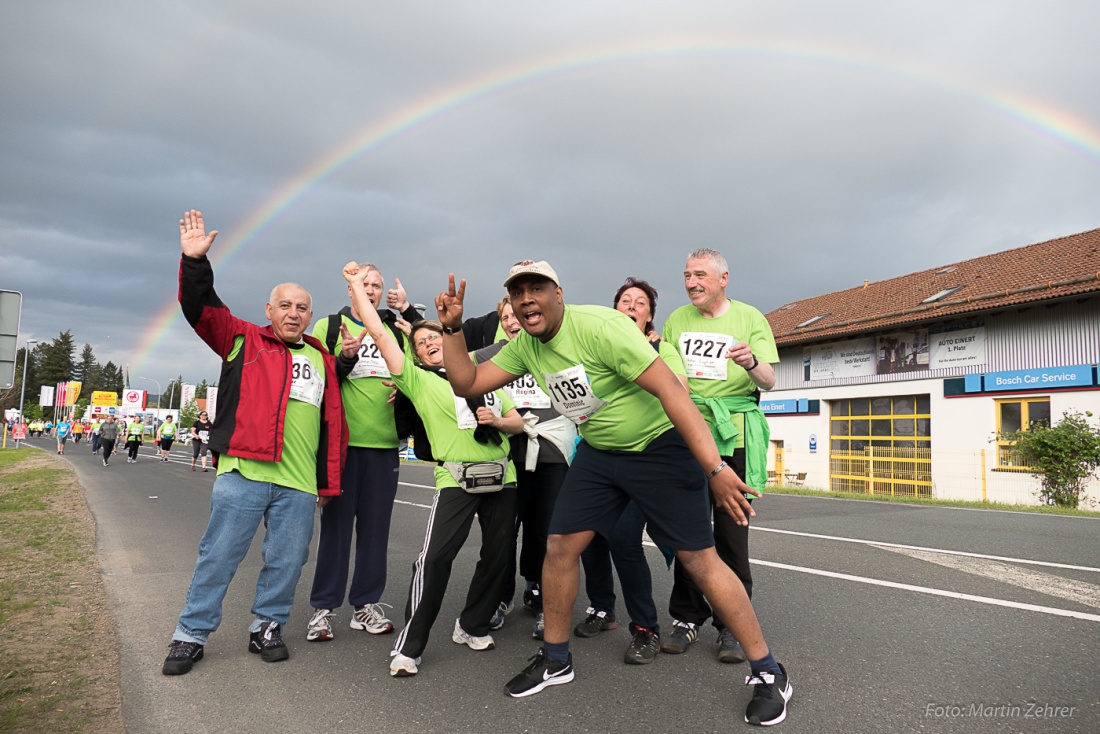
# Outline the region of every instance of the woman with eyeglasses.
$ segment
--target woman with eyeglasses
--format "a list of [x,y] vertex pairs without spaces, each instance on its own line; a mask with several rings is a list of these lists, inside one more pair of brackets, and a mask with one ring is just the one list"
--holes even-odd
[[193,455],[191,466],[191,471],[196,471],[196,461],[201,457],[202,472],[207,472],[207,456],[208,450],[207,446],[212,425],[209,420],[207,411],[202,411],[191,428],[191,432]]
[[[411,325],[409,343],[421,368],[417,368],[384,326],[365,290],[357,262],[344,266],[343,274],[351,287],[351,297],[368,333],[378,347],[397,388],[412,402],[425,427],[436,465],[434,472],[436,490],[431,507],[423,549],[415,560],[405,612],[405,624],[391,652],[390,675],[398,678],[416,675],[433,625],[439,613],[449,581],[452,564],[468,536],[476,513],[481,531],[481,550],[463,609],[453,628],[452,641],[478,651],[496,647],[488,626],[500,599],[508,562],[507,544],[514,541],[516,506],[516,473],[508,457],[506,435],[523,431],[523,422],[510,398],[500,389],[474,399],[456,397],[441,370],[443,362],[442,326],[437,322],[422,320]],[[355,341],[342,325],[343,344]]]

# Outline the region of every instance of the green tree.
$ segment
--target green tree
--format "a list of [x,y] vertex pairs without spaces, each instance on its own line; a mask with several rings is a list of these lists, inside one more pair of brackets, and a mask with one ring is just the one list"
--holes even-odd
[[196,389],[195,396],[196,399],[205,399],[207,396],[207,390],[209,386],[206,380],[204,378],[200,383],[196,385]]
[[64,331],[51,343],[39,346],[42,351],[42,358],[38,367],[39,376],[42,384],[52,385],[72,379],[74,369],[74,357],[75,345],[70,331]]
[[121,369],[115,366],[113,362],[109,361],[102,368],[102,387],[99,389],[120,393],[124,391],[125,387]]
[[1032,469],[1032,474],[1042,482],[1038,495],[1043,504],[1063,507],[1078,508],[1083,498],[1085,487],[1100,465],[1100,428],[1090,425],[1091,412],[1082,413],[1066,411],[1060,421],[1052,427],[1034,423],[1026,429],[1007,435],[1008,439],[1014,441],[1023,462]]
[[196,400],[190,400],[180,411],[178,422],[182,430],[189,432],[191,427],[195,422],[199,413],[199,408]]

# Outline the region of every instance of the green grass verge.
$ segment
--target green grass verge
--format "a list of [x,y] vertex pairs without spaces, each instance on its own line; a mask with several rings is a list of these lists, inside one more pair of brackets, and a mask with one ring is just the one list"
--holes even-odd
[[1043,514],[1100,517],[1100,511],[1046,506],[1010,504],[987,502],[904,496],[879,495],[845,492],[835,492],[812,488],[769,487],[764,490],[764,495],[771,494],[798,495],[837,499],[848,499],[921,505],[978,509],[1003,510]]
[[[103,688],[87,674],[103,664],[96,652],[98,646],[87,644],[88,629],[95,629],[89,608],[103,613],[106,603],[100,587],[94,549],[94,533],[84,517],[83,496],[70,468],[49,460],[44,467],[41,459],[50,457],[34,449],[6,449],[0,452],[0,693],[0,732],[74,732],[116,730],[116,726],[105,718],[101,700]],[[98,644],[113,644],[113,640],[100,639]]]

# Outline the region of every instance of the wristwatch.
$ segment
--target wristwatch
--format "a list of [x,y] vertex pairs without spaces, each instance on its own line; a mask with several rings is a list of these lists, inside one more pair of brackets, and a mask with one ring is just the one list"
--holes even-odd
[[452,335],[457,334],[461,332],[461,326],[457,328],[452,328],[442,324],[442,330],[445,334]]
[[747,372],[751,372],[759,366],[759,362],[754,353],[753,356],[753,362],[751,366],[745,369]]

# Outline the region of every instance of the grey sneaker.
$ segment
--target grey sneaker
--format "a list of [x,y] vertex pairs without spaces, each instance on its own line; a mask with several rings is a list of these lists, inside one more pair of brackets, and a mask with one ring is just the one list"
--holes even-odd
[[315,609],[313,615],[309,621],[306,639],[309,641],[327,641],[333,639],[332,621],[334,616],[330,609]]
[[661,651],[668,654],[682,654],[686,652],[689,646],[698,639],[698,630],[694,624],[682,622],[678,620],[674,620],[672,633],[665,639],[661,645]]
[[510,602],[505,602],[501,601],[496,611],[490,621],[489,628],[494,631],[501,629],[505,623],[505,618],[513,609],[513,604]]
[[371,634],[378,635],[391,632],[394,628],[393,623],[383,615],[382,604],[367,604],[355,608],[352,618],[349,625],[353,630],[365,631]]
[[408,677],[415,676],[418,672],[418,666],[421,662],[421,658],[412,658],[395,652],[390,654],[392,655],[390,666],[390,674],[394,677]]
[[457,644],[464,644],[476,651],[491,650],[496,646],[491,635],[475,636],[468,633],[461,627],[460,620],[457,618],[451,640]]
[[718,638],[717,660],[722,663],[735,664],[745,661],[746,655],[738,642],[730,630],[723,628],[719,631]]

